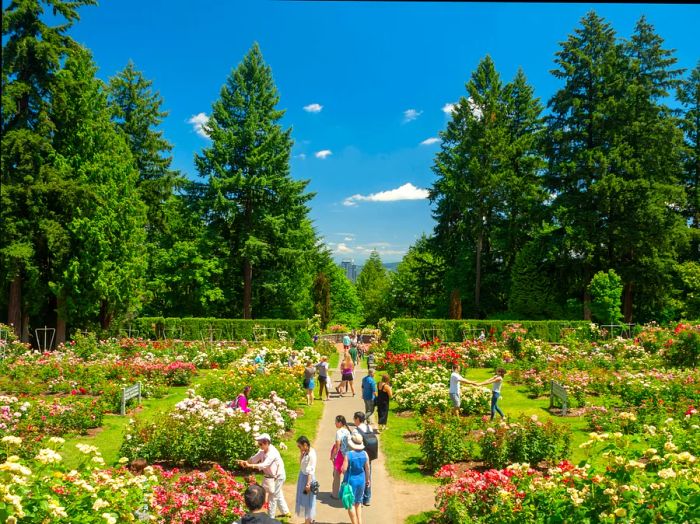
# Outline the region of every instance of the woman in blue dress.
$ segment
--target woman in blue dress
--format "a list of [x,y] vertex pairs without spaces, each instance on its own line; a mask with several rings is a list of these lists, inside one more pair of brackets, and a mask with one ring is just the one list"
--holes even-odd
[[370,486],[369,462],[369,458],[364,449],[363,437],[356,431],[348,442],[349,450],[344,459],[342,470],[345,474],[345,481],[349,484],[353,491],[355,503],[348,511],[351,524],[362,524],[362,517],[361,513],[362,503],[365,488]]

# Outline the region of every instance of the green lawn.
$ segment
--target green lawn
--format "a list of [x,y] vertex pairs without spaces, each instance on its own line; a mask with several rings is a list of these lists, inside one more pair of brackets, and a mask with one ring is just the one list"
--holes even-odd
[[[423,473],[420,467],[421,452],[419,444],[403,439],[404,434],[418,431],[416,415],[405,417],[395,413],[395,406],[392,402],[388,423],[389,429],[381,434],[379,439],[386,457],[389,474],[395,478],[410,482],[438,484],[432,476]],[[586,458],[585,451],[577,447],[583,442],[589,439],[585,419],[581,417],[559,417],[548,413],[549,398],[530,399],[524,388],[509,384],[506,376],[499,405],[508,418],[515,419],[521,414],[536,415],[541,421],[553,420],[557,423],[569,426],[572,431],[571,459],[575,464]],[[493,376],[492,369],[468,369],[464,375],[469,380],[483,381]]]
[[146,421],[152,420],[170,410],[179,402],[185,398],[187,390],[204,380],[210,370],[199,370],[191,386],[172,387],[166,396],[156,399],[143,399],[140,411],[128,413],[124,416],[108,414],[104,416],[102,429],[93,436],[75,436],[67,439],[62,451],[67,467],[76,467],[84,455],[75,448],[75,444],[82,443],[96,446],[101,452],[107,464],[112,464],[119,459],[119,449],[121,445],[124,429],[131,418]]

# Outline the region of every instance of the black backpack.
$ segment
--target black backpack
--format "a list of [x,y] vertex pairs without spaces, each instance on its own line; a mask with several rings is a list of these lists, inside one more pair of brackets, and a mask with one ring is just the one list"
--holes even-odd
[[358,427],[356,427],[357,431],[362,435],[364,445],[370,461],[377,459],[378,455],[378,449],[379,445],[377,436],[372,432],[364,432]]

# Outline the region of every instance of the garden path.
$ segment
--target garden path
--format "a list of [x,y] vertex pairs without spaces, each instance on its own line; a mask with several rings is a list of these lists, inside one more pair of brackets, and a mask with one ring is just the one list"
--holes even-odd
[[[364,360],[355,371],[355,385],[356,395],[353,397],[350,391],[342,397],[338,396],[333,387],[330,400],[326,402],[316,438],[311,441],[318,455],[317,479],[320,484],[317,506],[316,524],[337,524],[350,522],[348,512],[342,506],[341,501],[330,498],[332,482],[332,467],[329,456],[336,430],[335,417],[343,414],[351,425],[354,411],[365,410],[361,395],[361,382],[366,373],[366,365]],[[362,507],[363,524],[403,524],[408,516],[434,509],[434,487],[429,485],[413,484],[390,478],[385,465],[385,458],[381,447],[382,438],[379,434],[380,449],[378,458],[372,463],[372,496],[371,505]],[[285,485],[285,497],[293,513],[296,490],[296,481]],[[339,383],[340,372],[337,368],[332,375],[334,386]],[[293,516],[292,523],[303,523],[303,518]],[[338,344],[338,350],[342,357],[342,344]]]

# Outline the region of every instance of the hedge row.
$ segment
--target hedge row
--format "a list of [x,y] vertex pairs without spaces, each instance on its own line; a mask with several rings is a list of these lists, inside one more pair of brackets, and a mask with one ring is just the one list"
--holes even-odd
[[268,328],[265,330],[258,330],[258,338],[277,339],[278,335],[277,331],[286,331],[289,338],[294,338],[298,332],[305,330],[307,325],[306,320],[266,319],[245,320],[241,319],[191,318],[142,317],[133,320],[128,324],[122,326],[121,335],[128,334],[130,326],[133,335],[150,339],[168,338],[186,340],[240,340],[245,339],[251,341],[255,340],[254,327]]
[[551,342],[556,342],[560,341],[562,329],[574,329],[580,326],[590,325],[590,321],[559,321],[555,320],[543,321],[515,321],[493,320],[454,320],[401,318],[403,319],[395,319],[395,325],[405,330],[410,337],[423,339],[437,337],[445,341],[454,342],[460,342],[467,338],[477,338],[482,330],[488,336],[493,328],[495,336],[499,337],[506,326],[513,324],[519,324],[527,330],[526,338],[534,338]]

